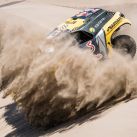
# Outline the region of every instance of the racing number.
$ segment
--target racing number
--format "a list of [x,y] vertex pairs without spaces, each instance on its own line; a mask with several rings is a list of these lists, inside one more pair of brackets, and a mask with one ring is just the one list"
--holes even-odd
[[92,43],[92,41],[88,41],[86,45],[86,46],[90,48],[93,54],[95,51],[95,47]]

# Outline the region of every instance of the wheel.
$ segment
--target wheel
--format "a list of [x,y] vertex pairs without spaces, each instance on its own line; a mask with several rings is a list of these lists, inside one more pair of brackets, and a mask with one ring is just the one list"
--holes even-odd
[[120,53],[124,55],[131,55],[129,56],[134,57],[136,53],[136,44],[135,40],[131,37],[127,35],[120,35],[116,37],[112,40],[113,48],[115,49]]

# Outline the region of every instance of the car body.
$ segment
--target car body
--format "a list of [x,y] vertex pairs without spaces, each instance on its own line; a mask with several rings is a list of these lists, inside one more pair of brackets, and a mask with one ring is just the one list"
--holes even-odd
[[49,35],[48,38],[54,38],[58,36],[63,33],[68,33],[73,36],[76,35],[75,39],[76,39],[79,44],[79,47],[82,48],[90,48],[92,53],[93,53],[98,57],[106,57],[111,54],[113,46],[112,41],[113,36],[120,28],[122,26],[126,24],[132,25],[131,24],[131,22],[127,19],[125,17],[122,13],[110,11],[98,8],[90,8],[92,9],[87,9],[66,20],[66,21],[53,30]]

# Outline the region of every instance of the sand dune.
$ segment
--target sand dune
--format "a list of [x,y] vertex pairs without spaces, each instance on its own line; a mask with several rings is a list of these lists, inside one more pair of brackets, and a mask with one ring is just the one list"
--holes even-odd
[[[6,136],[7,137],[36,137],[40,136],[63,137],[72,137],[81,136],[81,137],[85,136],[90,137],[90,136],[97,137],[137,137],[137,125],[136,127],[137,119],[137,109],[136,111],[137,104],[137,100],[135,99],[131,101],[127,102],[122,102],[105,111],[91,117],[89,117],[93,114],[89,114],[82,118],[77,121],[63,125],[59,127],[46,131],[32,127],[25,121],[24,117],[21,113],[17,111],[15,105],[11,99],[11,98],[2,99],[2,93],[0,93],[0,136],[2,137]],[[57,25],[68,17],[76,13],[80,9],[84,7],[89,7],[90,3],[93,6],[102,6],[111,9],[118,10],[123,12],[130,18],[133,23],[133,27],[131,31],[130,31],[134,38],[136,38],[136,32],[134,31],[137,27],[137,22],[136,17],[137,7],[136,0],[132,1],[126,0],[120,1],[116,0],[112,2],[110,1],[104,0],[100,2],[99,0],[93,1],[84,1],[80,0],[80,1],[74,0],[76,1],[71,1],[60,0],[60,3],[56,0],[49,0],[51,1],[43,0],[31,0],[19,2],[11,0],[7,1],[4,0],[0,2],[0,10],[0,18],[4,15],[10,16],[14,16],[20,20],[30,21],[34,25],[41,27],[39,28],[44,28],[44,31],[46,34],[51,30]]]

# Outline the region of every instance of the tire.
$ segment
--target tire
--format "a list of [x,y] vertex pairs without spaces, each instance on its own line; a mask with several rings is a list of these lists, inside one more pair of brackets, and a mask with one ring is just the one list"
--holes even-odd
[[112,40],[113,48],[115,49],[120,53],[123,55],[129,55],[133,58],[135,56],[136,52],[136,44],[135,40],[131,37],[127,35],[120,35],[116,37]]

